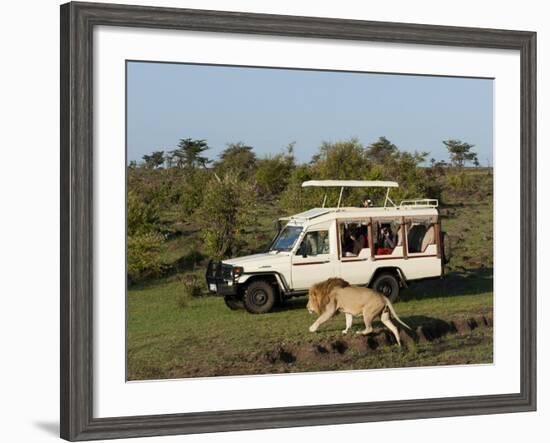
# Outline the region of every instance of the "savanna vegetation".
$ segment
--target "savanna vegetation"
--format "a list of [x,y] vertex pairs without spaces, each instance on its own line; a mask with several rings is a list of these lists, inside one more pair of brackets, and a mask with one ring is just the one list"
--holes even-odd
[[[400,317],[415,327],[434,321],[445,321],[477,315],[492,315],[492,169],[480,167],[472,145],[458,140],[443,141],[449,152],[449,162],[435,161],[425,152],[405,152],[383,137],[364,146],[356,139],[322,144],[309,163],[296,161],[294,143],[267,157],[258,157],[252,147],[242,143],[229,144],[217,159],[211,158],[206,140],[181,139],[173,150],[157,150],[128,166],[128,373],[130,379],[163,378],[298,371],[492,362],[492,328],[477,329],[466,335],[456,334],[397,351],[381,349],[367,353],[357,350],[352,338],[338,358],[316,358],[273,359],[269,356],[283,345],[307,354],[311,347],[339,336],[342,319],[332,321],[315,336],[306,330],[312,320],[305,309],[305,298],[292,300],[286,306],[266,315],[257,316],[227,309],[222,299],[207,296],[204,276],[207,260],[258,252],[267,247],[273,237],[277,218],[321,205],[322,195],[315,189],[302,190],[300,184],[307,179],[328,179],[395,180],[401,185],[391,194],[394,200],[423,197],[439,198],[444,227],[451,240],[453,256],[444,279],[416,284],[404,291],[397,307]],[[344,204],[358,206],[364,190],[350,190],[344,197]],[[382,203],[383,196],[370,192],[369,196],[375,203]],[[337,194],[328,196],[336,203]]]

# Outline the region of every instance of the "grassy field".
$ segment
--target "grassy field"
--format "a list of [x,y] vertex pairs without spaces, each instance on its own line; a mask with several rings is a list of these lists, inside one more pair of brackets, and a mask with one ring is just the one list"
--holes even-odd
[[[493,354],[492,326],[461,332],[451,331],[430,341],[407,346],[381,346],[375,349],[367,344],[369,339],[353,334],[343,337],[344,317],[340,315],[321,327],[316,334],[308,333],[308,327],[315,319],[305,310],[306,298],[293,299],[276,311],[263,315],[251,315],[243,311],[229,311],[221,298],[205,296],[194,297],[184,296],[183,282],[190,274],[203,281],[205,258],[200,253],[200,236],[192,222],[180,222],[178,214],[166,213],[163,221],[176,233],[164,244],[163,259],[170,270],[164,279],[129,288],[128,293],[128,375],[131,380],[312,371],[486,363],[492,362]],[[468,183],[457,192],[453,186],[448,186],[442,197],[443,226],[452,240],[453,258],[443,279],[416,283],[402,292],[401,299],[395,306],[401,318],[413,328],[482,315],[492,316],[493,304],[492,259],[492,171],[485,169],[468,171]],[[259,208],[258,225],[246,234],[250,252],[268,243],[273,231],[273,222],[281,213],[276,202],[267,202]],[[357,318],[354,322],[354,331],[363,327]],[[384,329],[378,322],[374,328],[380,331]]]
[[[376,350],[367,350],[365,344],[367,338],[353,334],[343,337],[344,317],[340,315],[321,327],[316,334],[309,333],[307,328],[315,320],[305,309],[306,297],[294,299],[278,310],[264,315],[251,315],[244,311],[229,311],[220,298],[210,297],[192,299],[182,308],[177,298],[181,289],[177,283],[166,283],[130,291],[128,309],[128,349],[129,379],[173,378],[205,376],[368,368],[443,365],[462,363],[488,363],[492,361],[492,328],[483,328],[466,335],[452,334],[435,341],[410,347],[386,346]],[[413,328],[439,320],[451,320],[460,317],[467,318],[473,314],[492,314],[492,292],[477,292],[483,283],[471,278],[471,293],[464,295],[444,296],[426,295],[421,298],[406,293],[396,307],[401,318]],[[320,346],[329,349],[343,346],[347,352],[314,352]],[[293,357],[272,358],[285,349]],[[354,332],[363,327],[357,318],[354,323]],[[377,323],[375,329],[383,327]]]

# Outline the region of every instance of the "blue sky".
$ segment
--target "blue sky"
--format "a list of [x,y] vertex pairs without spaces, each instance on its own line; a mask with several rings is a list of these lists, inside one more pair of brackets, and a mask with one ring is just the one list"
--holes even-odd
[[210,147],[206,154],[215,160],[228,143],[242,142],[253,147],[258,157],[281,152],[290,142],[295,142],[295,154],[299,162],[308,162],[323,141],[341,141],[354,137],[366,145],[384,136],[403,150],[428,151],[436,160],[448,160],[448,154],[441,140],[455,138],[474,144],[481,165],[492,164],[493,124],[493,80],[484,79],[336,72],[138,62],[128,62],[128,108],[128,160],[140,160],[142,156],[156,150],[172,150],[181,138],[206,139]]

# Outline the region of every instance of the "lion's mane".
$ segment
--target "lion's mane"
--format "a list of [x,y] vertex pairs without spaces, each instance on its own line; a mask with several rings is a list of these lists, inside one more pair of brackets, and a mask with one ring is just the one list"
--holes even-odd
[[321,314],[326,306],[330,301],[330,293],[336,288],[341,288],[351,286],[348,282],[340,278],[330,278],[322,282],[316,284],[310,287],[308,295],[308,309],[310,309],[318,314]]

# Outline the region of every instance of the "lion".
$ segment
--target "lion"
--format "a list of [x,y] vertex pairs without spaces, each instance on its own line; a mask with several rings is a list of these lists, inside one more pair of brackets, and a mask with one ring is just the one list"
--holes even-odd
[[341,278],[331,278],[325,281],[312,286],[309,291],[307,308],[310,313],[316,312],[319,316],[309,329],[310,332],[315,332],[321,324],[327,321],[338,312],[344,312],[346,319],[346,328],[341,332],[346,335],[352,325],[353,317],[362,314],[365,325],[365,330],[356,332],[365,335],[373,332],[372,321],[379,316],[382,322],[394,335],[399,346],[402,346],[397,328],[391,321],[391,317],[410,330],[411,328],[400,319],[394,309],[389,299],[380,293],[369,288],[353,286]]

